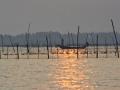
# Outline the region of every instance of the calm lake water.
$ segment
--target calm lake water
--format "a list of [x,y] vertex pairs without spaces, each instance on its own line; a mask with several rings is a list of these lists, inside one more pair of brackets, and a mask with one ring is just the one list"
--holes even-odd
[[25,59],[18,60],[12,59],[4,60],[0,60],[0,90],[120,90],[120,62],[118,61],[114,61],[111,59],[107,59],[106,61],[101,59],[99,60],[95,59],[91,59],[81,58],[78,60],[76,59],[64,58],[62,59],[49,59],[51,60],[43,59],[40,60],[30,59],[29,60]]

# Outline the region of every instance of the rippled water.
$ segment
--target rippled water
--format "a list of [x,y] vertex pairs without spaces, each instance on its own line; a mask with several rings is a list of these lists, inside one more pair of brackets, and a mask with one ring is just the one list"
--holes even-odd
[[28,59],[20,60],[9,60],[11,59],[5,60],[0,60],[0,90],[120,90],[120,63],[119,61],[115,61],[111,59],[104,61],[105,59],[104,60],[90,59],[81,58],[78,60],[76,59],[64,58],[62,59],[55,59],[45,60],[47,59],[39,60],[35,60],[31,59],[27,60]]
[[54,69],[50,76],[52,76],[51,81],[52,79],[51,83],[52,81],[52,86],[53,86],[51,90],[57,89],[58,87],[58,90],[93,90],[92,86],[90,85],[89,78],[87,75],[87,71],[88,69],[85,64],[86,64],[86,61],[84,60],[67,59],[66,59],[62,59],[64,60],[58,60],[57,63],[53,64],[54,68]]

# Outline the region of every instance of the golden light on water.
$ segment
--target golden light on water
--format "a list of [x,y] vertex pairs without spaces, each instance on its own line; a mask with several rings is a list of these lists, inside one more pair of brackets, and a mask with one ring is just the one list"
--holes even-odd
[[[68,49],[63,50],[59,49],[58,54],[58,58],[61,59],[75,59],[77,57],[77,53],[76,55],[77,51],[72,49],[66,50]],[[82,54],[84,53],[83,52],[86,50],[82,49],[80,50],[79,51],[79,57],[82,58],[86,56]]]
[[92,86],[91,86],[89,81],[89,77],[85,74],[87,70],[86,65],[85,66],[86,60],[84,58],[83,59],[81,54],[81,59],[79,60],[72,58],[72,59],[70,58],[75,56],[76,58],[76,54],[74,54],[71,52],[68,54],[62,54],[61,57],[63,58],[57,61],[57,65],[55,65],[55,69],[53,74],[53,78],[54,86],[55,84],[56,88],[59,88],[56,90],[94,90]]

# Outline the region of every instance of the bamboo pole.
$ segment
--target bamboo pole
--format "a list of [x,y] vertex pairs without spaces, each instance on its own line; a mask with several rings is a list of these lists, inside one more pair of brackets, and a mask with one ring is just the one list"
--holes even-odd
[[29,59],[29,48],[28,44],[26,45],[27,49],[27,59]]
[[97,46],[96,51],[96,58],[98,58],[98,35],[97,33],[97,37],[96,46]]
[[107,39],[105,37],[105,48],[106,58],[108,58],[108,48]]
[[28,28],[28,32],[26,34],[26,38],[27,46],[26,44],[27,52],[27,59],[29,59],[30,50],[28,49],[30,49],[29,46],[29,36],[30,24],[29,24]]
[[[112,38],[113,44],[115,46],[114,38]],[[115,57],[116,55],[116,47],[114,47],[115,51]]]
[[59,51],[57,46],[57,59],[59,57],[58,54],[59,54],[58,51]]
[[19,45],[18,44],[16,45],[17,49],[17,59],[19,59]]
[[[86,43],[88,43],[88,39],[87,41],[88,37],[88,33],[87,35],[86,39]],[[88,57],[88,53],[89,55],[88,50],[88,46],[87,49],[87,59]]]
[[39,41],[37,40],[38,52],[38,58],[39,60],[40,48]]
[[3,46],[4,41],[3,38],[4,40],[3,35],[1,35],[1,39],[2,45],[2,54],[4,51],[4,44]]
[[79,42],[79,28],[81,27],[78,26],[77,38],[77,60],[79,57],[79,50],[78,46]]
[[119,53],[118,42],[116,33],[113,20],[111,19],[112,26],[114,35],[116,42],[116,47],[115,45],[116,49],[117,56],[119,59]]
[[46,35],[46,40],[47,44],[46,48],[47,48],[48,60],[50,58],[49,55],[49,46],[48,37]]

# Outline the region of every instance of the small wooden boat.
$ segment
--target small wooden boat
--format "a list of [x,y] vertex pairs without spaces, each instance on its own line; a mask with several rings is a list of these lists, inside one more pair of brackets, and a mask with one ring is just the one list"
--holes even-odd
[[84,49],[90,44],[86,43],[85,45],[79,46],[70,46],[58,45],[56,45],[62,49]]

